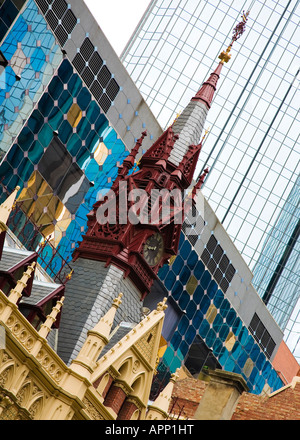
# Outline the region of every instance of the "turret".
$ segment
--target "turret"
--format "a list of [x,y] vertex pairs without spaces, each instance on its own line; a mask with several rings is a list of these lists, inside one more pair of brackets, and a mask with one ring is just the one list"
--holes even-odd
[[171,375],[169,382],[166,386],[161,392],[156,399],[152,404],[148,405],[148,411],[146,416],[146,420],[165,420],[168,416],[168,412],[173,391],[174,385],[179,376],[179,369],[177,369],[175,373]]
[[87,337],[78,355],[71,363],[70,368],[83,376],[83,375],[89,379],[96,366],[96,363],[102,350],[108,342],[116,312],[122,302],[121,298],[124,294],[120,293],[118,297],[114,299],[111,307],[105,315],[100,320],[93,329],[87,332]]

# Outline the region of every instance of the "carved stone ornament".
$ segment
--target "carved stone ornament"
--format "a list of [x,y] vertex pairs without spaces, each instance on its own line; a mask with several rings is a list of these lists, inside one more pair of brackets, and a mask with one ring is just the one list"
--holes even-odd
[[86,397],[84,397],[83,402],[85,406],[85,410],[88,414],[93,420],[104,420],[104,418],[101,414],[94,406]]

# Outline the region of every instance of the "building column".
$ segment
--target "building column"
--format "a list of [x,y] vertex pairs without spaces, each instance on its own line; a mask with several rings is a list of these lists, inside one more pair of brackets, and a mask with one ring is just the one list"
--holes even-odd
[[117,420],[130,420],[135,411],[139,411],[140,412],[139,408],[136,404],[133,399],[133,398],[128,397],[130,398],[126,398],[120,410],[118,415]]
[[193,419],[202,420],[230,420],[236,405],[241,394],[249,389],[245,381],[242,376],[236,373],[233,373],[218,369],[214,370],[210,370],[209,375],[210,379],[204,394],[196,411]]
[[118,415],[121,408],[128,394],[127,387],[123,385],[125,384],[118,382],[116,382],[111,385],[103,403],[105,406],[109,407]]
[[[114,380],[114,377],[108,374],[107,381],[104,385],[103,391],[99,390],[100,393],[103,399],[105,399]],[[101,380],[103,379],[103,375],[100,380],[98,386],[101,384]],[[97,388],[98,390],[98,387]]]

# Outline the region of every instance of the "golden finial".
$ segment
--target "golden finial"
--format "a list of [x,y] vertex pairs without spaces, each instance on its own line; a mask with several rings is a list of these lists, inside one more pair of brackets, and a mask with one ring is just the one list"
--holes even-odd
[[229,52],[230,52],[231,48],[231,45],[229,45],[227,49],[225,50],[227,51],[222,51],[218,58],[222,61],[220,61],[223,65],[225,61],[226,63],[230,60],[231,56]]
[[46,246],[48,240],[49,241],[50,241],[52,237],[52,234],[50,234],[47,240],[45,237],[40,244],[40,247],[43,248]]
[[117,308],[119,307],[122,302],[121,298],[123,297],[123,293],[119,293],[118,297],[113,300],[113,302],[112,306],[116,307]]
[[176,122],[179,117],[181,113],[180,111],[179,113],[177,113],[175,118],[172,124],[171,125],[171,126]]
[[248,15],[249,15],[250,11],[244,12],[244,10],[242,16],[242,21],[238,23],[236,27],[234,28],[232,40],[230,44],[227,48],[226,51],[221,52],[219,56],[220,62],[223,64],[228,62],[231,57],[230,52],[233,43],[244,33]]
[[68,273],[70,274],[67,274],[66,279],[69,280],[72,278],[72,275],[74,271],[74,269],[70,269],[72,270]]
[[167,307],[166,303],[167,301],[167,297],[164,297],[162,302],[159,302],[157,305],[157,311],[164,311]]
[[171,266],[175,260],[177,255],[173,255],[169,258],[168,263],[168,265]]
[[141,160],[141,159],[139,159],[136,163],[134,168],[133,171],[134,173],[140,164]]
[[201,141],[201,144],[203,142],[210,130],[210,127],[208,127],[205,131]]

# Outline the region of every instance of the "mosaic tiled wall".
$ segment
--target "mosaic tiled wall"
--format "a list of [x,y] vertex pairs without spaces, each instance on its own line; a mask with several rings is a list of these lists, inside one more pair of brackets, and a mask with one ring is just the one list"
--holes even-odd
[[84,230],[86,223],[86,214],[90,211],[100,189],[110,187],[117,173],[117,167],[128,153],[124,145],[108,122],[98,105],[73,69],[69,61],[65,59],[58,68],[57,73],[49,84],[33,112],[0,167],[0,173],[4,178],[3,182],[10,190],[20,184],[21,189],[18,199],[27,215],[33,215],[35,224],[42,226],[41,230],[46,237],[51,236],[55,246],[60,245],[60,251],[66,259],[74,249]]
[[170,340],[158,370],[163,375],[163,370],[168,369],[173,373],[187,357],[189,349],[196,337],[201,338],[221,365],[225,370],[241,374],[245,379],[251,393],[260,394],[265,389],[275,390],[281,387],[283,383],[272,366],[266,355],[242,321],[222,290],[182,231],[178,255],[170,266],[166,265],[159,271],[159,277],[170,295],[176,302],[182,313],[174,333]]
[[0,5],[0,41],[5,35],[11,25],[25,2],[25,0],[1,0]]
[[51,31],[47,29],[45,21],[33,0],[30,0],[18,17],[0,47],[0,50],[8,65],[0,71],[0,161],[11,146],[14,139],[29,116],[34,106],[41,96],[45,88],[53,76],[56,69],[62,60],[63,55]]
[[[117,167],[128,153],[123,143],[109,124],[100,107],[69,61],[63,58],[63,54],[46,22],[33,0],[29,0],[25,8],[17,18],[9,33],[3,41],[0,49],[7,63],[1,74],[0,107],[0,134],[2,159],[6,155],[0,167],[2,182],[11,192],[18,184],[21,188],[17,200],[22,203],[22,208],[56,248],[59,244],[60,254],[68,260],[86,225],[86,215],[90,210],[100,189],[109,188],[117,172]],[[25,218],[21,214],[15,218],[16,233],[24,226]],[[1,189],[1,200],[5,197]],[[29,229],[23,235],[30,234]]]

